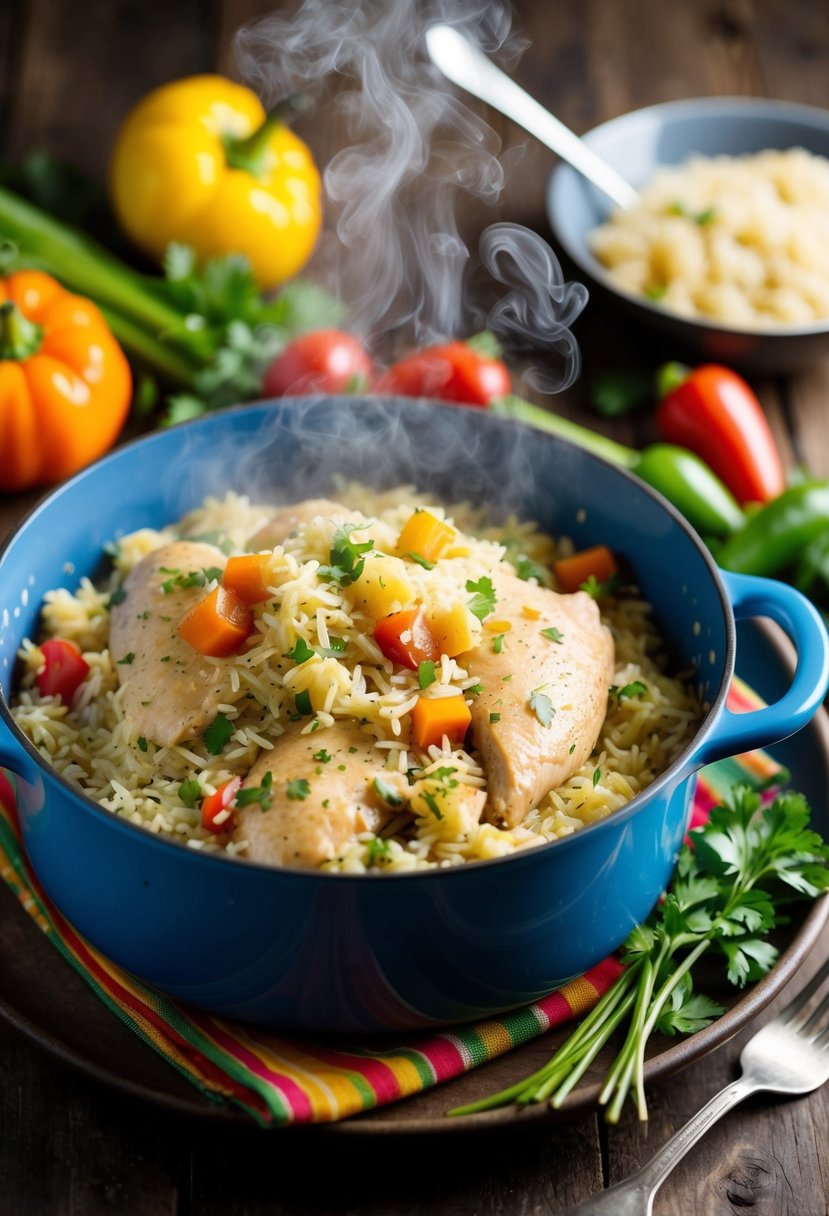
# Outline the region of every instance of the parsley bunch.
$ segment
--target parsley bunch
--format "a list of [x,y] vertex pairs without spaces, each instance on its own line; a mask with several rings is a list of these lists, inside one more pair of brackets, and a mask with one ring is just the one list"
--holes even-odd
[[762,809],[759,793],[747,786],[737,786],[722,805],[713,808],[706,824],[690,833],[691,841],[683,846],[669,889],[645,923],[635,928],[622,947],[623,973],[542,1069],[508,1089],[449,1113],[466,1114],[514,1103],[521,1105],[548,1100],[558,1108],[617,1029],[624,1032],[623,1042],[607,1072],[599,1100],[607,1108],[606,1121],[617,1123],[628,1095],[633,1091],[640,1119],[648,1118],[644,1086],[645,1049],[652,1032],[694,1034],[723,1012],[722,1007],[694,990],[692,969],[704,953],[713,951],[722,957],[728,980],[738,988],[765,975],[775,962],[778,950],[766,939],[773,928],[785,921],[784,908],[795,898],[814,898],[829,888],[829,848],[809,826],[810,808],[800,793],[784,792]]

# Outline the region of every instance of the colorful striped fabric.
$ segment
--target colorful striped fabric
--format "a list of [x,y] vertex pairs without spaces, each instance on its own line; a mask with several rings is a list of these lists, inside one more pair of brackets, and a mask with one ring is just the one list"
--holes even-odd
[[[392,1044],[341,1044],[280,1035],[211,1016],[182,1005],[145,986],[114,965],[77,934],[43,892],[22,851],[14,809],[14,789],[0,769],[0,875],[41,930],[111,1010],[209,1098],[238,1105],[265,1128],[295,1123],[333,1122],[416,1093],[461,1074],[590,1009],[620,973],[620,964],[612,957],[536,1003],[500,1017],[435,1033],[413,1034]],[[780,770],[766,754],[753,753],[706,768],[698,782],[694,816],[700,820],[736,779],[765,786]],[[735,711],[754,708],[762,702],[742,684],[736,681],[728,702]]]

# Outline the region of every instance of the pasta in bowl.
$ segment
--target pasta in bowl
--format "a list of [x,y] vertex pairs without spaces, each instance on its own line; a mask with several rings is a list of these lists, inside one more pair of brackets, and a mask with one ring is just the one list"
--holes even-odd
[[[808,601],[783,584],[719,572],[699,539],[665,501],[628,474],[561,441],[475,410],[407,399],[333,398],[271,402],[215,414],[126,445],[49,495],[10,539],[0,557],[6,599],[0,618],[0,764],[13,774],[20,837],[38,882],[74,929],[117,964],[175,998],[212,1012],[288,1029],[371,1032],[465,1021],[531,1001],[608,955],[649,912],[668,882],[686,827],[696,770],[711,760],[769,743],[804,726],[821,703],[829,678],[829,646],[823,624]],[[466,843],[418,835],[417,821],[440,828],[420,782],[437,775],[448,793],[474,788],[472,763],[482,768],[490,810],[459,825],[469,841],[511,833],[508,798],[497,807],[484,736],[453,737],[416,752],[410,701],[443,688],[470,716],[482,710],[490,675],[476,675],[466,651],[407,664],[377,657],[381,603],[369,613],[359,593],[360,560],[399,562],[416,595],[400,607],[449,612],[457,594],[485,661],[502,661],[512,639],[531,637],[536,654],[555,661],[574,627],[557,612],[567,598],[582,605],[584,592],[558,592],[517,576],[567,553],[510,520],[537,521],[542,537],[569,538],[575,554],[606,545],[633,593],[620,593],[617,622],[610,602],[588,600],[583,616],[602,653],[607,628],[613,637],[612,669],[594,675],[607,708],[582,758],[581,790],[602,799],[615,778],[608,718],[635,743],[639,719],[660,686],[656,673],[622,667],[624,618],[650,604],[645,639],[653,627],[664,642],[664,676],[688,672],[698,720],[667,766],[619,808],[558,837],[458,863]],[[277,712],[250,727],[256,694],[239,667],[256,649],[243,619],[239,650],[195,659],[227,675],[207,723],[176,743],[127,720],[124,703],[150,636],[130,631],[145,623],[141,594],[172,579],[163,596],[169,645],[190,613],[222,587],[231,558],[250,556],[248,523],[231,545],[203,531],[206,487],[224,512],[249,507],[227,496],[243,487],[253,503],[339,501],[341,483],[384,493],[391,487],[416,484],[427,500],[347,503],[344,523],[329,506],[279,542],[252,545],[269,562],[266,600],[248,605],[253,621],[274,629],[276,683],[259,697]],[[364,782],[366,812],[402,812],[333,848],[321,867],[253,860],[236,834],[205,833],[198,848],[203,802],[235,776],[249,780],[249,805],[231,808],[259,825],[279,808],[310,811],[312,781],[329,781],[367,739],[373,749]],[[792,639],[800,660],[791,684],[771,706],[735,716],[724,703],[737,652],[737,619],[761,615],[779,622]],[[78,683],[73,715],[102,695],[105,720],[82,724],[80,753],[72,751],[79,724],[36,686],[49,669],[26,641],[42,651],[63,640],[91,670]],[[525,679],[515,718],[544,739],[566,704],[527,673],[535,667],[515,653],[508,674]],[[296,730],[315,767],[289,779],[308,782],[309,797],[289,799],[282,769],[270,779],[250,772]],[[418,505],[453,532],[449,548],[435,558],[398,544]],[[363,705],[341,759],[322,740],[325,712],[340,724],[348,697]],[[147,820],[165,783],[187,827],[175,838]],[[160,562],[163,545],[186,543],[219,551],[209,565]],[[176,723],[169,677],[155,675],[139,695]],[[488,511],[501,531],[491,534],[446,507],[460,498]],[[484,608],[501,580],[521,590],[517,611]],[[383,840],[406,867],[391,872],[367,855],[372,839]],[[29,735],[18,719],[26,696],[47,721]],[[120,772],[120,803],[104,808],[94,797]],[[93,774],[101,789],[80,790],[77,771],[56,769],[51,758]],[[101,729],[122,732],[116,770]],[[315,678],[324,669],[339,689],[330,705]],[[311,592],[306,609],[286,598],[290,582]],[[41,754],[66,730],[66,756]],[[157,669],[168,673],[177,650],[160,649]],[[541,836],[535,808],[517,826]],[[542,785],[538,805],[562,827]],[[79,621],[74,640],[56,614]],[[165,747],[180,767],[164,776]],[[460,589],[443,599],[433,579]],[[353,576],[350,585],[331,578],[333,568]],[[100,617],[87,639],[80,621]],[[128,628],[112,639],[112,615]],[[148,758],[157,775],[141,784]],[[516,747],[516,772],[528,769]],[[486,626],[509,619],[514,630]]]

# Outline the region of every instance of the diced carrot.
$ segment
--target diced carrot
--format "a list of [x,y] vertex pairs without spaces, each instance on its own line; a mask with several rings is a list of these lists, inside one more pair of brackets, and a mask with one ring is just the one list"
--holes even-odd
[[455,529],[426,510],[420,510],[414,512],[409,518],[400,533],[397,544],[397,551],[402,556],[414,554],[432,562],[438,559],[455,538]]
[[462,742],[471,722],[471,712],[462,695],[458,694],[453,696],[437,697],[420,696],[411,712],[412,722],[412,738],[416,745],[424,750],[433,744],[439,746],[445,735],[453,742]]
[[178,626],[178,632],[182,639],[202,654],[218,657],[226,656],[238,650],[252,631],[253,617],[250,607],[242,601],[234,591],[218,586],[185,614]]
[[619,571],[613,553],[606,545],[597,545],[555,562],[553,568],[556,579],[562,590],[569,593],[576,591],[593,575],[598,583],[603,583]]
[[262,602],[270,597],[268,586],[270,559],[269,554],[245,554],[229,557],[221,580],[224,587],[235,592],[241,600],[249,604]]
[[386,658],[414,670],[425,660],[439,660],[441,651],[427,620],[424,608],[420,606],[390,614],[378,621],[374,631],[374,637]]

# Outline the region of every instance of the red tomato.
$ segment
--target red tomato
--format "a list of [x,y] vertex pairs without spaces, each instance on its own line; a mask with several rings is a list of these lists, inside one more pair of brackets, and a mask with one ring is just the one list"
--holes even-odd
[[455,341],[447,344],[423,349],[394,364],[375,381],[372,391],[394,395],[434,398],[441,400],[484,406],[495,398],[509,395],[513,390],[507,366],[499,359],[479,353],[465,342]]
[[90,669],[77,647],[72,642],[62,639],[52,639],[44,642],[39,646],[44,658],[44,668],[36,674],[36,682],[41,695],[59,695],[65,704],[68,704],[77,689],[86,677]]
[[234,777],[219,786],[215,792],[204,799],[201,806],[201,825],[206,831],[218,834],[231,831],[235,825],[235,819],[232,807],[233,801],[241,785],[241,777]]
[[354,392],[366,387],[374,372],[372,361],[359,339],[347,332],[336,330],[319,330],[302,335],[290,342],[271,364],[264,376],[263,389],[266,395],[273,395]]
[[374,637],[385,657],[391,661],[416,671],[422,661],[440,659],[440,648],[430,628],[423,607],[391,613],[377,622],[374,633]]
[[656,422],[660,437],[666,441],[689,449],[704,460],[731,491],[741,505],[751,502],[766,502],[778,496],[786,488],[786,479],[777,446],[762,407],[749,385],[736,373],[725,367],[711,364],[697,367],[680,384],[665,395],[657,408]]

